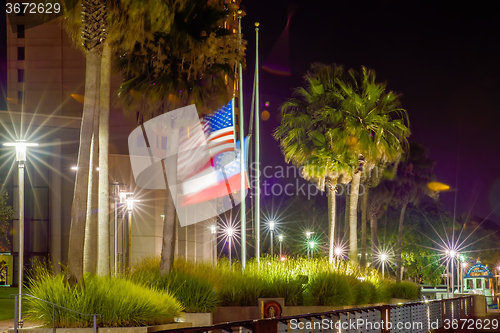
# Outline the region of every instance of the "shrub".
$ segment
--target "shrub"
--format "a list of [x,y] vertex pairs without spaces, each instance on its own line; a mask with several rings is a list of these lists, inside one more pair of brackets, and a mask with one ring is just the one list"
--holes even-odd
[[355,300],[355,296],[353,294],[352,288],[349,287],[347,276],[337,273],[319,273],[312,277],[308,286],[306,300],[307,305],[322,306],[326,305],[335,306],[341,306],[354,304]]
[[[127,280],[118,278],[86,275],[82,285],[70,286],[65,281],[65,276],[61,274],[53,276],[45,272],[38,272],[32,280],[28,293],[39,298],[85,314],[102,314],[97,318],[99,326],[112,327],[146,326],[173,322],[175,317],[180,315],[182,306],[170,293],[144,287]],[[55,323],[56,327],[92,327],[92,317],[84,317],[66,310],[56,308]],[[31,298],[29,302],[28,319],[37,322],[41,322],[48,326],[52,325],[52,305]]]
[[392,298],[399,298],[412,300],[419,299],[420,295],[420,289],[417,285],[412,282],[408,281],[404,281],[399,283],[393,283],[389,284],[389,288],[390,292]]

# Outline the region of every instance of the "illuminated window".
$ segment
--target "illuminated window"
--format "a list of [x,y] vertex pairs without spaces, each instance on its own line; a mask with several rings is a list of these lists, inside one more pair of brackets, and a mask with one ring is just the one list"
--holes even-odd
[[485,289],[490,289],[490,286],[489,279],[485,279]]
[[236,33],[237,31],[237,30],[233,28],[233,33]]
[[476,289],[482,289],[482,279],[476,279]]
[[224,21],[224,29],[227,29],[228,22],[226,21]]

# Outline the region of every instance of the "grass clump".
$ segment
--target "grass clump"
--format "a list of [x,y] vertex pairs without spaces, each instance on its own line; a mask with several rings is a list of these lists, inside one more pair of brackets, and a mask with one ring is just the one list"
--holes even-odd
[[[45,271],[40,270],[35,275],[27,292],[34,296],[79,312],[87,314],[102,314],[97,319],[99,326],[110,327],[148,326],[174,322],[175,317],[181,315],[182,306],[170,293],[143,286],[124,279],[86,275],[82,285],[71,286],[67,284],[63,274],[53,276]],[[55,327],[92,327],[92,316],[85,317],[69,311],[56,308]],[[28,320],[43,323],[48,326],[52,326],[52,305],[35,299],[29,299]]]
[[420,289],[415,283],[408,281],[404,281],[399,283],[390,283],[388,286],[389,291],[392,298],[399,298],[413,300],[419,299],[420,295]]

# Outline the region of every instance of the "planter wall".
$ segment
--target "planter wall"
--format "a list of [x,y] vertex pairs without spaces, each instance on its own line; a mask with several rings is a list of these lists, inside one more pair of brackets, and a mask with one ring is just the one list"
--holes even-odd
[[189,323],[192,323],[193,328],[194,327],[205,326],[209,326],[213,325],[213,317],[212,313],[185,313],[182,315],[182,319]]
[[[179,323],[174,323],[161,325],[138,327],[114,327],[116,328],[102,327],[98,328],[98,333],[150,333],[163,330],[193,327],[192,323],[188,322],[183,322]],[[93,328],[56,328],[56,333],[93,333]],[[22,333],[53,333],[52,328],[21,328],[17,330]],[[14,329],[9,329],[7,333],[14,333]]]

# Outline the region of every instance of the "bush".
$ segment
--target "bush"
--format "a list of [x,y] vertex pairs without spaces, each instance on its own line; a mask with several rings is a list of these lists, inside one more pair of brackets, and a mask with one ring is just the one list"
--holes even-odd
[[351,288],[348,283],[348,278],[344,275],[336,273],[319,273],[311,278],[307,290],[306,301],[307,305],[322,306],[326,305],[333,306],[338,306],[351,305],[355,303],[355,297]]
[[[70,286],[65,282],[65,276],[61,274],[53,276],[44,271],[39,271],[33,277],[27,293],[39,298],[85,314],[102,314],[97,318],[99,326],[112,327],[145,326],[169,323],[173,322],[175,317],[181,314],[182,306],[170,293],[148,288],[123,279],[111,277],[103,277],[86,275],[82,285]],[[92,327],[92,317],[84,317],[66,310],[56,308],[55,327]],[[33,299],[29,299],[28,319],[35,322],[41,322],[48,326],[52,326],[52,305]]]
[[408,281],[404,281],[399,283],[393,283],[389,284],[389,288],[390,294],[392,298],[399,298],[413,300],[419,299],[420,295],[420,289],[417,285],[412,282]]

